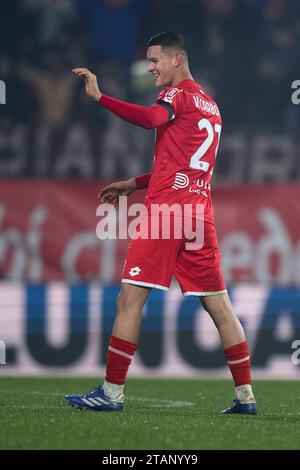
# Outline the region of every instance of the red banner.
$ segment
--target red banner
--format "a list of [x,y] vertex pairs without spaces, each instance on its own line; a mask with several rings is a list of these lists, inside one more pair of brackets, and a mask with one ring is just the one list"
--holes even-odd
[[[99,203],[97,195],[103,184],[96,182],[63,182],[24,180],[0,181],[0,261],[1,277],[12,280],[23,280],[36,282],[54,279],[64,279],[71,282],[89,280],[98,280],[109,283],[119,281],[129,240],[98,240],[95,229],[100,218],[95,214]],[[213,188],[212,192],[214,204],[216,224],[222,251],[225,276],[228,282],[242,280],[264,282],[275,282],[281,284],[300,284],[300,186],[296,184],[248,186],[229,188]],[[129,198],[129,204],[143,201],[145,191],[138,191]]]

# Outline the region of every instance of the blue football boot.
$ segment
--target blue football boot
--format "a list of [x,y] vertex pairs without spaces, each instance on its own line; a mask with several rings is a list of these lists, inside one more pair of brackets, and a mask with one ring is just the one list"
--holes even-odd
[[120,395],[117,399],[113,400],[105,395],[103,388],[99,386],[96,390],[85,395],[66,395],[65,399],[70,405],[80,409],[95,411],[122,411],[124,406],[124,396]]
[[246,403],[242,403],[237,399],[235,399],[232,405],[228,408],[222,411],[221,414],[237,414],[252,415],[256,415],[257,413],[257,409],[255,401]]

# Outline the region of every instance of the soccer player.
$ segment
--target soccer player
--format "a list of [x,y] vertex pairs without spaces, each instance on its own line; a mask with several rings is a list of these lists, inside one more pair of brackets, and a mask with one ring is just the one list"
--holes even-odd
[[129,366],[137,349],[142,309],[152,288],[168,290],[174,273],[184,295],[198,296],[204,308],[212,318],[219,332],[226,359],[235,383],[235,397],[232,405],[221,413],[256,414],[256,404],[251,385],[250,361],[248,346],[242,326],[233,311],[221,270],[221,258],[214,223],[210,183],[219,143],[222,123],[218,106],[193,79],[189,69],[186,45],[183,36],[174,32],[164,32],[151,38],[147,45],[148,71],[152,74],[155,86],[163,88],[155,103],[149,107],[138,106],[104,95],[99,89],[96,76],[85,68],[77,68],[72,71],[84,80],[87,95],[124,120],[147,129],[156,129],[155,158],[152,173],[107,185],[100,193],[103,202],[117,203],[119,195],[128,195],[137,189],[148,188],[145,204],[149,209],[155,204],[203,205],[204,209],[204,242],[201,248],[191,250],[186,248],[186,237],[165,239],[137,238],[131,240],[123,273],[121,290],[117,300],[117,313],[108,349],[106,375],[104,385],[85,395],[64,397],[71,405],[96,411],[122,411],[124,404],[123,390]]

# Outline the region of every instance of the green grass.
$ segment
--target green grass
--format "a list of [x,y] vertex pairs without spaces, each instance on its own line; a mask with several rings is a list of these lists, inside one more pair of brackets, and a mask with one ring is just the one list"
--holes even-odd
[[0,449],[71,449],[134,450],[143,449],[147,450],[226,449],[300,449],[300,404],[299,383],[295,381],[255,381],[254,388],[259,408],[258,416],[220,416],[218,412],[232,402],[232,382],[225,380],[207,380],[155,379],[129,380],[126,389],[126,409],[121,413],[100,413],[77,410],[67,406],[63,399],[64,394],[73,393],[84,393],[92,390],[100,380],[72,378],[5,378],[0,378]]

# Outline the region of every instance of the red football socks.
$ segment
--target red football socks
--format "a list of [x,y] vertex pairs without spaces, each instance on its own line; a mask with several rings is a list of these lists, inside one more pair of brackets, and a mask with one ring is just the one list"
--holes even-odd
[[236,387],[247,384],[251,384],[251,364],[249,354],[248,343],[247,341],[234,345],[224,350],[226,359],[229,367],[231,371]]
[[107,359],[106,376],[105,380],[108,382],[121,385],[125,384],[127,373],[133,357],[137,349],[137,345],[119,338],[112,336],[110,339],[109,343]]

